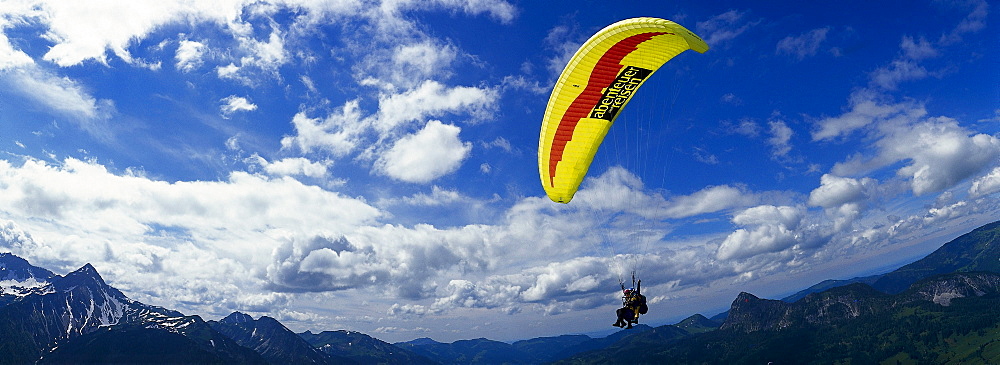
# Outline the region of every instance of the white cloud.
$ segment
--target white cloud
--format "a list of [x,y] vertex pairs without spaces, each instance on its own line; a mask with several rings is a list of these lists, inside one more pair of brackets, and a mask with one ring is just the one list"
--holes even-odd
[[35,63],[33,59],[21,50],[14,49],[7,36],[0,31],[0,72],[32,64]]
[[946,189],[990,166],[1000,155],[1000,139],[986,134],[969,135],[969,131],[961,127],[953,120],[941,117],[917,123],[889,128],[876,144],[878,151],[874,156],[866,157],[859,155],[835,165],[832,171],[841,175],[874,170],[901,161],[908,161],[906,165],[897,170],[897,176],[908,180],[912,191],[917,195],[921,195]]
[[800,224],[804,214],[801,208],[786,206],[763,205],[749,208],[741,212],[733,217],[732,222],[741,225],[757,225],[773,223],[779,224],[789,229],[796,229]]
[[398,89],[410,90],[417,87],[426,80],[433,79],[445,79],[449,77],[452,65],[459,53],[458,47],[448,44],[442,44],[432,39],[424,39],[411,43],[394,45],[387,45],[387,49],[381,51],[377,50],[368,56],[364,64],[369,79],[364,82],[373,84],[388,92]]
[[559,76],[570,60],[586,39],[573,27],[566,25],[559,25],[550,29],[545,39],[545,42],[550,51],[555,54],[548,60],[546,66],[552,77],[554,82],[555,78]]
[[938,52],[926,39],[922,37],[916,40],[909,36],[904,36],[900,46],[903,52],[903,57],[914,60],[919,60],[936,57]]
[[[78,224],[81,231],[108,229],[112,232],[139,234],[149,231],[151,225],[188,227],[192,232],[213,237],[215,228],[226,227],[238,234],[240,230],[254,230],[283,225],[289,229],[298,228],[309,231],[319,227],[339,226],[343,228],[371,220],[379,214],[377,210],[361,202],[307,186],[289,178],[271,179],[239,172],[234,172],[226,182],[185,182],[169,183],[136,176],[111,174],[103,165],[67,158],[61,166],[52,166],[36,160],[27,160],[20,168],[0,160],[0,178],[4,181],[2,198],[12,214],[54,218],[63,217],[67,226]],[[260,191],[268,191],[265,201],[247,196],[261,196]],[[333,222],[348,222],[346,227]],[[300,212],[312,212],[306,216]]]
[[976,198],[999,192],[1000,192],[1000,167],[996,167],[991,172],[986,175],[981,177],[974,182],[970,188],[969,193],[972,197]]
[[316,86],[314,81],[310,77],[306,75],[302,75],[301,77],[300,75],[300,80],[305,87],[309,90],[309,92],[314,94],[318,93],[318,90]]
[[240,67],[232,63],[228,64],[230,65],[216,67],[218,77],[224,79],[238,79],[238,74]]
[[752,118],[741,118],[738,124],[736,124],[726,121],[725,124],[728,133],[732,133],[749,137],[757,137],[760,133],[761,126]]
[[[374,222],[382,213],[362,201],[301,183],[291,178],[270,178],[238,172],[232,173],[227,181],[164,182],[132,174],[113,174],[97,163],[68,159],[59,166],[29,159],[19,166],[0,160],[0,213],[19,223],[21,230],[33,233],[33,241],[7,248],[30,258],[39,265],[52,264],[52,268],[71,269],[88,262],[98,266],[114,285],[142,298],[152,296],[159,303],[184,310],[207,302],[200,312],[213,305],[243,301],[240,293],[253,294],[263,285],[259,274],[268,264],[272,249],[296,238],[347,232]],[[155,288],[147,285],[152,281],[160,283]]]
[[315,150],[322,150],[331,152],[336,156],[343,156],[356,149],[361,139],[361,133],[365,130],[365,126],[359,105],[360,100],[355,99],[347,102],[337,110],[321,120],[308,117],[304,112],[297,113],[291,120],[297,134],[293,136],[286,136],[282,138],[281,143],[283,149],[296,148],[302,152],[309,153]]
[[917,124],[895,128],[876,144],[880,147],[881,159],[888,161],[909,161],[910,163],[898,170],[897,175],[910,179],[913,192],[918,195],[944,190],[996,163],[1000,156],[1000,138],[985,134],[970,135],[969,131],[959,126],[956,120],[939,116]]
[[911,60],[901,59],[897,59],[887,66],[878,68],[871,73],[871,83],[876,86],[886,90],[895,90],[900,83],[906,81],[917,80],[925,78],[930,74],[924,67]]
[[34,19],[47,26],[46,38],[55,43],[42,58],[62,66],[73,66],[92,59],[106,64],[108,50],[127,62],[133,61],[127,49],[134,41],[144,39],[149,33],[166,24],[180,21],[229,23],[238,17],[243,7],[243,0],[225,0],[208,3],[183,1],[156,0],[152,1],[135,1],[124,3],[113,1],[68,2],[64,1],[39,1],[35,8],[39,12]]
[[741,188],[727,185],[706,187],[689,195],[679,195],[666,198],[661,195],[645,191],[644,185],[639,177],[621,167],[611,167],[603,174],[585,179],[573,200],[574,206],[585,207],[584,209],[596,211],[628,212],[647,218],[683,218],[748,206],[756,203],[759,199],[758,195],[748,192]]
[[867,190],[874,186],[877,182],[869,178],[856,179],[847,177],[842,177],[828,174],[824,174],[821,178],[821,186],[816,188],[809,194],[808,204],[812,206],[817,206],[827,208],[837,208],[845,204],[853,203],[857,203],[867,199]]
[[302,157],[287,158],[270,162],[256,154],[251,157],[251,161],[261,166],[268,174],[276,176],[293,176],[298,175],[316,178],[321,178],[326,176],[332,161],[327,160],[320,162],[314,162]]
[[442,69],[447,69],[455,59],[458,51],[454,46],[448,45],[438,45],[426,39],[424,42],[398,46],[392,53],[392,60],[395,66],[418,72],[412,77],[421,78],[426,78],[434,75]]
[[900,118],[911,119],[923,117],[926,113],[922,106],[909,102],[891,104],[883,102],[884,97],[869,90],[860,90],[851,94],[849,100],[850,110],[837,117],[828,117],[820,120],[816,123],[817,127],[812,134],[813,141],[829,140],[844,136],[873,124],[877,124]]
[[9,89],[27,97],[39,105],[43,105],[50,110],[75,122],[85,131],[97,138],[106,140],[111,138],[111,131],[106,122],[116,111],[114,104],[110,99],[97,99],[91,95],[85,86],[74,80],[67,77],[60,77],[33,64],[31,65],[0,74],[0,81],[9,85]]
[[483,142],[482,146],[487,149],[498,148],[508,153],[514,152],[514,148],[510,141],[505,138],[501,136],[497,136],[493,141],[489,142]]
[[244,97],[240,97],[232,95],[220,100],[223,104],[219,107],[223,116],[227,118],[236,112],[245,111],[252,111],[257,109],[257,105],[250,102]]
[[796,240],[795,233],[782,225],[766,224],[768,225],[760,225],[751,230],[743,229],[738,229],[727,237],[720,246],[717,255],[720,260],[744,259],[761,254],[781,251],[791,247],[796,244]]
[[752,273],[752,268],[764,262],[771,266],[793,257],[800,257],[810,250],[817,248],[830,241],[830,234],[820,226],[806,223],[806,213],[803,207],[763,205],[746,209],[733,217],[733,223],[743,226],[751,226],[747,228],[740,228],[728,235],[719,246],[715,256],[720,260],[747,260],[759,255],[774,254],[774,258],[761,260],[747,267],[737,266],[737,272],[745,274]]
[[461,86],[450,88],[436,81],[427,80],[414,89],[398,94],[380,95],[376,127],[383,132],[388,132],[393,130],[406,122],[421,121],[428,117],[440,117],[449,113],[466,113],[480,119],[486,119],[491,117],[491,113],[499,96],[494,90],[483,88]]
[[828,27],[814,29],[795,37],[790,36],[785,38],[778,42],[776,49],[776,54],[786,54],[795,56],[798,60],[802,60],[809,56],[814,56],[817,52],[822,42],[825,41],[827,34],[831,29]]
[[420,206],[439,206],[468,200],[469,198],[462,195],[459,191],[446,189],[433,185],[431,194],[419,193],[412,196],[401,199],[401,202],[411,205]]
[[951,5],[971,8],[969,13],[952,31],[942,35],[939,42],[943,44],[952,44],[961,42],[963,35],[977,32],[985,28],[989,10],[989,3],[985,0],[974,0],[966,2],[956,2]]
[[793,147],[790,144],[791,137],[794,133],[792,129],[787,126],[783,121],[777,120],[773,120],[768,123],[771,135],[767,142],[772,148],[772,153],[773,157],[780,157],[787,156]]
[[184,72],[190,72],[199,67],[203,64],[203,56],[206,46],[202,43],[185,39],[180,41],[175,57],[176,61],[176,68]]
[[[239,72],[247,72],[248,69],[259,70],[278,78],[278,68],[288,62],[289,56],[285,48],[283,35],[280,31],[276,30],[269,35],[267,42],[257,40],[249,37],[242,37],[238,39],[247,55],[240,58],[240,63]],[[248,84],[252,84],[255,82],[245,75],[230,75]]]
[[517,14],[516,8],[506,1],[498,0],[393,0],[388,0],[382,2],[382,7],[390,9],[394,11],[412,9],[416,10],[440,8],[459,10],[471,15],[487,14],[496,19],[506,23],[512,21]]
[[750,22],[743,20],[747,12],[740,12],[736,10],[730,10],[726,12],[715,16],[707,20],[696,24],[697,33],[710,45],[714,47],[737,37],[759,22],[759,21]]
[[835,165],[830,172],[837,175],[846,176],[868,173],[902,161],[906,164],[896,171],[896,175],[907,180],[914,194],[921,195],[946,189],[990,166],[1000,157],[1000,139],[986,134],[975,134],[960,125],[956,120],[945,117],[928,117],[923,105],[912,102],[890,104],[882,102],[876,94],[857,92],[851,98],[852,109],[842,116],[825,119],[819,122],[820,127],[813,135],[814,140],[829,139],[866,127],[867,137],[874,140],[875,153],[869,155],[857,154]]
[[871,203],[872,199],[877,198],[877,181],[870,178],[857,179],[824,174],[821,179],[821,186],[815,189],[809,194],[808,205],[823,207],[827,215],[834,223],[834,230],[839,231],[847,229],[858,219]]
[[418,183],[426,183],[457,170],[472,149],[471,143],[461,141],[459,137],[460,127],[445,124],[432,119],[423,129],[412,135],[406,136],[400,139],[376,161],[376,169],[388,176],[402,181]]
[[707,187],[690,195],[671,198],[666,211],[670,217],[677,218],[681,218],[733,208],[751,204],[755,199],[741,189],[726,185]]

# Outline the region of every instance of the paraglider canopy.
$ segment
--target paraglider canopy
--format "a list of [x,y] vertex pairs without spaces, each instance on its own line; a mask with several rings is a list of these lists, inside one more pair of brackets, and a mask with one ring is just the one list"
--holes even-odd
[[645,17],[622,20],[602,29],[585,42],[569,61],[553,88],[541,125],[538,154],[539,170],[543,187],[551,200],[566,204],[573,198],[610,126],[638,89],[654,72],[670,59],[689,48],[701,53],[708,50],[707,44],[696,35],[682,26],[665,19]]

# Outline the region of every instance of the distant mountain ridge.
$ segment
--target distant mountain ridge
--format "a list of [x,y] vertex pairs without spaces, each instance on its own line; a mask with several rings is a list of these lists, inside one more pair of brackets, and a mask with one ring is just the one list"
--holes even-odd
[[1000,221],[978,228],[947,243],[924,258],[887,274],[839,281],[826,281],[782,300],[762,299],[746,292],[738,294],[719,329],[678,337],[651,338],[643,335],[628,338],[604,349],[564,359],[557,362],[578,364],[616,362],[660,363],[800,363],[1000,363],[1000,288]]
[[335,363],[482,364],[594,363],[621,362],[656,363],[820,363],[849,362],[853,363],[910,362],[1000,363],[1000,245],[1000,222],[993,222],[954,239],[922,259],[884,275],[823,282],[781,301],[759,298],[749,293],[739,293],[725,317],[709,319],[697,314],[673,325],[654,327],[642,325],[601,338],[578,335],[543,337],[507,343],[482,338],[444,343],[425,338],[392,345],[356,331],[292,332],[277,320],[235,312],[218,321],[206,321],[199,317],[134,301],[106,283],[90,263],[62,277],[11,254],[0,252],[0,363],[150,363],[331,364]]
[[[265,316],[255,320],[248,315],[237,312],[219,321],[204,321],[200,316],[188,316],[176,311],[131,300],[120,291],[108,285],[93,266],[88,264],[64,276],[57,275],[48,270],[30,265],[25,259],[3,252],[0,256],[0,334],[0,364],[49,363],[157,363],[324,364],[357,363],[349,358],[326,353],[314,347],[274,319]],[[358,348],[357,351],[376,356],[385,349]]]
[[924,278],[939,274],[958,272],[971,272],[975,271],[1000,272],[1000,220],[980,227],[945,244],[930,254],[920,260],[913,262],[880,277],[872,286],[878,290],[888,293],[898,293],[905,290],[914,283]]
[[[988,272],[965,272],[938,275],[921,281],[900,294],[885,294],[859,282],[812,295],[793,303],[758,298],[748,293],[741,293],[734,301],[729,317],[719,329],[685,336],[630,336],[606,348],[557,361],[561,364],[646,363],[694,364],[713,363],[740,364],[793,363],[893,363],[942,363],[1000,363],[1000,274]],[[653,330],[670,329],[664,325]]]
[[253,350],[271,364],[293,363],[298,364],[323,364],[335,362],[340,363],[349,362],[342,358],[327,356],[318,351],[303,339],[276,320],[265,315],[256,320],[244,313],[235,312],[219,321],[208,321],[209,327],[234,340],[237,344]]
[[361,364],[435,364],[438,363],[418,354],[355,331],[338,330],[340,331],[326,331],[316,334],[309,331],[299,334],[309,345],[334,358],[343,359]]
[[795,302],[809,294],[855,283],[867,284],[880,291],[888,293],[899,293],[920,279],[943,273],[977,271],[1000,272],[1000,260],[994,259],[1000,256],[1000,220],[980,227],[953,240],[946,243],[930,254],[919,260],[901,267],[889,273],[841,280],[826,280],[782,299],[787,302]]

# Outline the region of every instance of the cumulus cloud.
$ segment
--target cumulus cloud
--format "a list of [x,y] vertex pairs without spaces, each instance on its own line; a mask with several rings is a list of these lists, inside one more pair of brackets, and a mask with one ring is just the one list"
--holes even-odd
[[969,131],[959,126],[956,120],[944,117],[939,117],[911,126],[894,130],[894,134],[888,135],[878,143],[884,159],[900,161],[905,160],[912,162],[897,171],[898,175],[909,178],[913,192],[918,195],[944,190],[973,175],[1000,159],[1000,138],[985,134],[970,135]]
[[978,173],[993,164],[1000,156],[1000,141],[997,137],[985,134],[974,134],[959,125],[956,120],[944,116],[913,121],[901,124],[889,124],[882,126],[879,139],[875,144],[877,151],[873,156],[856,156],[833,167],[833,172],[842,175],[847,175],[881,168],[905,160],[905,165],[897,170],[896,175],[907,180],[912,190],[917,196],[946,189]]
[[[361,201],[286,178],[269,178],[235,171],[226,181],[164,182],[129,173],[114,174],[103,165],[69,158],[57,166],[30,159],[19,165],[0,160],[0,204],[3,215],[18,222],[22,231],[33,232],[34,239],[17,247],[14,253],[28,257],[40,264],[50,263],[65,270],[74,269],[87,262],[109,270],[106,274],[116,285],[143,298],[155,296],[156,302],[182,309],[192,309],[191,305],[250,305],[263,302],[241,297],[241,293],[252,294],[263,284],[255,273],[266,267],[273,247],[279,247],[289,240],[297,241],[331,232],[347,232],[375,221],[381,212]],[[323,263],[321,255],[305,262],[315,264]],[[152,288],[147,285],[151,280],[161,284]]]
[[828,27],[814,29],[795,37],[789,36],[778,42],[776,49],[776,54],[786,54],[794,56],[799,60],[803,60],[807,57],[815,55],[819,49],[821,44],[826,40],[827,34],[831,29]]
[[451,76],[450,71],[452,66],[459,54],[458,48],[450,44],[445,44],[431,38],[424,38],[410,43],[396,44],[387,44],[385,49],[369,52],[361,66],[364,70],[366,77],[359,81],[363,84],[376,86],[387,92],[393,92],[399,90],[409,90],[417,87],[426,80],[443,80]]
[[432,120],[421,130],[414,134],[400,139],[376,161],[376,168],[388,176],[402,181],[418,183],[426,183],[457,170],[472,149],[471,143],[461,141],[459,134],[461,130],[458,126],[444,124],[439,121]]
[[989,173],[974,181],[968,192],[972,197],[976,198],[999,192],[1000,192],[1000,167],[996,167]]
[[134,42],[143,39],[150,33],[163,25],[184,20],[214,22],[225,24],[234,21],[242,11],[243,0],[227,0],[212,3],[191,3],[184,1],[149,1],[122,3],[111,1],[77,2],[53,1],[40,1],[32,9],[34,13],[28,15],[47,27],[46,38],[55,43],[42,58],[64,67],[77,65],[87,60],[94,60],[107,64],[107,50],[127,62],[134,62],[127,48]]
[[227,118],[236,112],[247,111],[252,111],[257,109],[257,105],[252,103],[244,97],[240,97],[232,95],[220,100],[222,104],[220,108],[222,115]]
[[203,64],[203,57],[206,47],[203,43],[187,40],[186,39],[180,41],[175,57],[176,63],[176,68],[184,72],[190,72],[199,67]]
[[870,204],[873,196],[877,194],[878,182],[870,178],[857,179],[826,174],[821,177],[821,186],[815,189],[809,194],[808,205],[823,207],[828,215],[833,221],[835,231],[841,231],[847,229],[858,219]]
[[725,185],[706,187],[689,195],[680,195],[665,197],[661,194],[645,191],[644,185],[639,177],[620,166],[610,168],[603,174],[585,179],[573,200],[576,205],[585,207],[590,210],[602,211],[628,212],[647,218],[684,218],[752,205],[758,200],[759,196],[740,187]]
[[310,239],[289,241],[275,249],[272,263],[268,267],[268,277],[276,290],[293,292],[298,291],[331,291],[371,285],[388,278],[389,270],[378,261],[371,247],[357,248],[344,237],[330,238],[323,236],[317,236]]
[[773,120],[768,122],[771,136],[766,142],[772,147],[772,157],[783,157],[788,155],[792,148],[790,141],[794,133],[792,129],[785,124],[785,122],[780,120]]
[[396,94],[385,94],[379,97],[379,107],[376,125],[380,131],[385,132],[391,131],[408,122],[421,121],[429,117],[439,117],[449,114],[464,113],[483,119],[489,118],[498,96],[494,90],[484,88],[460,86],[450,88],[436,81],[427,80],[414,89]]
[[732,220],[735,224],[747,227],[738,229],[727,236],[719,246],[716,252],[716,257],[720,260],[746,260],[758,255],[783,253],[792,256],[800,256],[807,250],[814,249],[828,241],[830,233],[824,231],[819,225],[805,223],[806,212],[803,207],[795,206],[784,206],[762,205],[747,209],[735,215]]
[[873,141],[874,152],[870,154],[856,154],[833,166],[831,172],[840,176],[847,176],[868,173],[903,161],[905,165],[896,171],[896,175],[908,181],[912,191],[917,195],[941,191],[977,174],[994,163],[1000,155],[1000,139],[994,136],[972,132],[960,125],[957,120],[946,117],[929,117],[923,105],[910,101],[898,103],[883,102],[883,96],[866,92],[857,92],[851,96],[852,109],[840,116],[823,119],[818,123],[819,127],[813,134],[813,140],[831,139],[858,130],[864,130]]
[[431,194],[419,193],[412,196],[401,199],[401,202],[411,205],[422,206],[436,206],[449,204],[469,199],[456,190],[445,189],[438,186],[433,186]]
[[255,154],[250,158],[252,162],[257,164],[263,168],[268,174],[278,176],[291,176],[298,175],[316,178],[321,178],[327,175],[329,167],[334,163],[328,160],[317,162],[310,161],[309,159],[301,157],[286,158],[270,162],[260,156]]
[[435,280],[440,275],[453,275],[457,272],[473,273],[482,271],[491,259],[482,251],[489,248],[483,243],[498,232],[488,227],[467,227],[448,230],[441,230],[425,224],[419,224],[411,228],[397,226],[361,227],[342,237],[320,236],[289,241],[278,247],[274,252],[267,276],[274,289],[291,292],[343,290],[376,286],[400,298],[415,300],[431,297],[437,290],[439,285]]
[[347,102],[324,119],[309,118],[305,112],[299,112],[293,117],[292,124],[296,131],[296,135],[282,137],[281,144],[283,149],[296,148],[303,152],[308,153],[318,150],[328,151],[337,156],[343,156],[356,149],[362,138],[362,134],[366,129],[362,113],[359,106],[360,100],[356,99]]
[[14,49],[7,36],[0,32],[0,71],[4,71],[24,66],[33,64],[34,60],[21,50]]
[[846,204],[859,202],[867,199],[866,190],[876,184],[874,180],[869,178],[857,179],[846,177],[842,177],[828,174],[824,174],[821,178],[821,186],[815,189],[810,193],[808,201],[809,205],[827,208],[836,208]]

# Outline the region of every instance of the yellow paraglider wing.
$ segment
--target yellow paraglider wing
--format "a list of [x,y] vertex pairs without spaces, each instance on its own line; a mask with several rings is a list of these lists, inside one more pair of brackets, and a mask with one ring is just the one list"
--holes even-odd
[[659,68],[670,59],[688,49],[703,53],[708,50],[707,44],[696,35],[685,28],[669,20],[643,17],[620,21],[601,30],[584,43],[571,59],[555,84],[542,121],[538,152],[539,170],[543,187],[551,200],[566,204],[573,198],[589,167],[599,146],[615,119],[641,85]]

